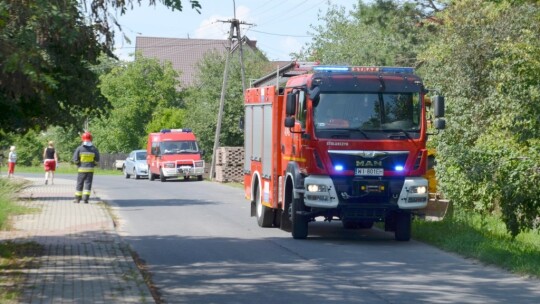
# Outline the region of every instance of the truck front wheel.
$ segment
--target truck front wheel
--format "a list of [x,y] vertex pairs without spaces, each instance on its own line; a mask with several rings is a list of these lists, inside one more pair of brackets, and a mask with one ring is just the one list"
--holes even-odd
[[308,218],[303,214],[306,208],[305,207],[302,196],[299,198],[293,199],[291,211],[292,231],[292,235],[294,239],[303,239],[307,238],[308,232]]
[[411,214],[408,212],[401,212],[395,214],[395,240],[398,241],[409,241],[411,237]]

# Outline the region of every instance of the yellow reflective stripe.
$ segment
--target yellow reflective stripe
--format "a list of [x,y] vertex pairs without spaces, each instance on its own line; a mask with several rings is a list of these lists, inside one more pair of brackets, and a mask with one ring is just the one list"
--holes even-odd
[[83,152],[81,153],[80,154],[80,161],[83,163],[87,163],[94,162],[95,157],[95,153],[91,152]]
[[305,158],[293,157],[289,156],[285,156],[284,159],[290,161],[305,162],[306,162],[306,159]]
[[79,167],[78,172],[83,173],[87,173],[94,172],[94,168]]
[[76,191],[75,194],[75,196],[82,196],[82,192],[80,191]]
[[88,195],[88,197],[91,193],[91,191],[89,190],[85,190],[84,192],[83,190],[83,195]]

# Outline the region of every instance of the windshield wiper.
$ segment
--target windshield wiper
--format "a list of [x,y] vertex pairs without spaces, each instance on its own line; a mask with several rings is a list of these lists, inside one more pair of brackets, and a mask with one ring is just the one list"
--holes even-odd
[[369,139],[369,136],[364,131],[359,128],[326,128],[324,129],[320,129],[317,131],[350,131],[357,132],[363,135],[365,139]]
[[[409,131],[406,131],[402,129],[381,129],[381,131],[386,132],[398,132],[405,135],[408,139],[412,140],[412,138],[409,133]],[[389,134],[388,137],[389,138],[395,137],[401,135],[393,134]]]

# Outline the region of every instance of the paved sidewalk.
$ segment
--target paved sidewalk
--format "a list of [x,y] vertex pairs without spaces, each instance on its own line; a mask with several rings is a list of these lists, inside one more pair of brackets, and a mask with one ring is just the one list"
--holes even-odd
[[136,266],[127,246],[115,232],[113,220],[105,207],[96,197],[92,197],[89,204],[76,204],[72,202],[75,188],[75,180],[55,178],[55,185],[44,185],[43,179],[28,178],[34,183],[21,194],[23,206],[38,209],[33,213],[17,216],[13,220],[15,228],[11,231],[0,231],[0,240],[35,241],[44,247],[43,255],[37,257],[37,268],[26,270],[27,279],[24,287],[22,303],[154,303],[150,291]]

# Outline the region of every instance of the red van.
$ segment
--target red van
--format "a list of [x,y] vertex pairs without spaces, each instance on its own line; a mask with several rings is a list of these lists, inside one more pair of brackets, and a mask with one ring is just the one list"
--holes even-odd
[[170,178],[184,177],[186,181],[192,176],[196,176],[199,181],[203,179],[204,167],[204,161],[201,156],[205,153],[199,147],[196,138],[191,129],[164,129],[157,133],[150,133],[148,137],[147,146],[147,160],[149,171],[149,180],[152,181],[157,177],[163,182]]

